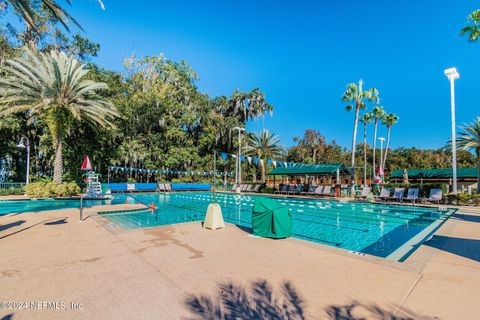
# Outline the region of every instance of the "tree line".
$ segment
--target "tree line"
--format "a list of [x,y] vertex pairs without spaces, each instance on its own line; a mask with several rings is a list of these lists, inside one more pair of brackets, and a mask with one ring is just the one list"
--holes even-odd
[[[274,108],[259,88],[244,92],[235,89],[229,96],[211,97],[197,89],[198,74],[184,61],[173,61],[162,55],[137,58],[135,54],[125,59],[123,72],[107,70],[91,62],[100,50],[100,45],[91,41],[80,33],[72,34],[68,26],[68,20],[81,27],[56,0],[20,1],[0,1],[0,15],[2,19],[0,31],[0,166],[9,172],[11,180],[22,181],[25,174],[25,154],[16,145],[24,135],[32,143],[31,170],[34,177],[53,177],[56,182],[64,180],[81,180],[80,164],[84,155],[90,156],[97,171],[105,174],[107,167],[111,165],[140,168],[166,168],[182,171],[210,171],[214,150],[235,153],[239,142],[232,130],[273,112]],[[376,88],[365,89],[361,80],[348,85],[340,100],[348,104],[345,109],[355,111],[351,149],[342,148],[333,140],[329,142],[318,130],[308,129],[303,136],[294,138],[295,145],[287,149],[283,148],[277,135],[267,130],[257,133],[246,133],[243,152],[264,160],[261,165],[244,167],[247,179],[266,181],[267,160],[272,159],[304,163],[341,162],[355,169],[362,168],[364,181],[381,167],[388,171],[407,168],[444,168],[450,166],[450,151],[446,148],[427,150],[408,148],[390,149],[390,131],[399,118],[394,113],[387,114],[379,103],[379,94]],[[461,168],[475,166],[478,158],[468,151],[479,151],[470,141],[459,145],[458,163]],[[388,132],[385,152],[382,159],[378,159],[377,131],[380,124],[385,126]],[[16,15],[24,21],[25,28],[19,31],[2,18],[9,13]],[[235,165],[230,159],[219,164],[221,170],[232,171]],[[374,130],[372,148],[367,142],[367,128],[371,122]],[[357,144],[358,121],[363,125],[363,143]],[[477,31],[475,21],[471,29],[462,31],[469,34],[471,41]],[[121,178],[141,178],[131,172]],[[464,142],[468,130],[459,134]],[[190,176],[183,179],[201,179]]]

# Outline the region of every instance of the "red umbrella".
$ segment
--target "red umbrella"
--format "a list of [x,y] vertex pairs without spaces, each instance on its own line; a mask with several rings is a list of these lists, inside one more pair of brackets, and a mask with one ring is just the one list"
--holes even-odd
[[83,163],[81,167],[81,170],[88,170],[86,171],[92,170],[92,166],[89,158],[88,155],[85,155],[84,158]]

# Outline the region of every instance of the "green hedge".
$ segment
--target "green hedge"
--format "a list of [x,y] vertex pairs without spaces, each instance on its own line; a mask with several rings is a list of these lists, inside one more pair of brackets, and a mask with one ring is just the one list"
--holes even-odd
[[16,188],[10,187],[12,188],[5,189],[1,189],[0,192],[0,196],[15,195],[23,195],[25,192],[23,188]]
[[460,205],[480,205],[480,194],[479,194],[457,193],[459,194],[447,194],[445,197],[445,203],[447,204]]
[[81,190],[79,186],[74,182],[65,182],[61,184],[57,184],[53,182],[33,182],[35,183],[30,183],[25,187],[25,191],[27,195],[33,198],[38,198],[61,197],[67,197],[76,195],[80,194]]

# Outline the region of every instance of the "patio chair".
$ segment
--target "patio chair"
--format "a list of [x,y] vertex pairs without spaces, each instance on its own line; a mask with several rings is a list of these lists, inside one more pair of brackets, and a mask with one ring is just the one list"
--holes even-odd
[[171,191],[173,191],[171,187],[171,184],[169,183],[165,183],[164,186],[165,186],[165,190],[166,192]]
[[431,189],[430,192],[430,197],[424,199],[424,202],[429,203],[435,202],[438,204],[439,204],[443,197],[443,191],[440,189]]
[[322,185],[318,185],[320,186],[317,186],[313,194],[311,195],[313,195],[316,196],[314,195],[318,196],[322,195],[324,188],[324,186]]
[[331,190],[332,188],[329,184],[328,186],[324,186],[323,192],[320,194],[323,196],[332,196]]
[[364,187],[362,190],[361,194],[357,196],[356,197],[360,199],[366,199],[369,193],[371,192],[372,188],[370,187]]
[[407,198],[406,196],[405,200],[410,201],[413,203],[415,203],[417,201],[419,192],[419,188],[409,188],[407,194]]
[[262,185],[261,184],[257,184],[257,186],[256,184],[252,191],[253,192],[258,193]]
[[314,192],[317,187],[313,185],[310,185],[307,191],[302,191],[300,194],[310,195],[314,193]]
[[163,183],[159,183],[158,186],[158,191],[161,191],[159,192],[164,191],[165,191],[165,187]]
[[395,188],[394,191],[394,193],[392,197],[389,198],[393,200],[398,200],[400,203],[403,200],[405,188]]
[[280,193],[287,192],[288,190],[288,186],[287,184],[283,184],[280,188],[279,190],[275,190],[274,193],[274,194],[276,193]]
[[386,200],[391,197],[390,196],[391,189],[389,188],[382,188],[380,194],[380,195],[375,197],[375,200],[384,201],[382,200]]
[[304,186],[303,184],[299,184],[296,189],[295,188],[294,194],[302,194],[300,193],[304,190]]
[[250,184],[247,184],[245,190],[247,192],[251,192],[252,186],[254,185]]
[[289,194],[294,193],[297,187],[297,185],[293,184],[294,185],[289,185],[288,190],[286,193]]

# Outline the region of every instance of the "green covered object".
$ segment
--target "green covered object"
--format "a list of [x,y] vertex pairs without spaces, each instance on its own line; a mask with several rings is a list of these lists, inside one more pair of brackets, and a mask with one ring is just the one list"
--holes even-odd
[[284,238],[292,236],[293,232],[292,216],[289,209],[273,199],[265,198],[256,198],[255,201],[252,213],[252,220],[253,234],[257,236],[272,238]]

